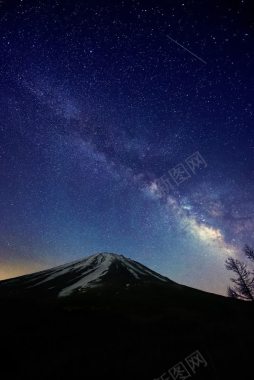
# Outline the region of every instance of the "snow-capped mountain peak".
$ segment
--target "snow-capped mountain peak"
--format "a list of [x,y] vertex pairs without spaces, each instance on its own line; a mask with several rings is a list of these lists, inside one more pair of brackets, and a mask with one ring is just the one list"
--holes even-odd
[[94,254],[84,259],[43,271],[13,279],[4,281],[0,283],[0,289],[18,287],[27,291],[36,289],[52,291],[60,297],[68,296],[74,294],[79,294],[86,291],[90,288],[115,285],[120,287],[123,286],[127,287],[136,283],[152,283],[156,282],[165,283],[173,283],[169,279],[153,271],[139,263],[122,255],[111,253],[104,253]]

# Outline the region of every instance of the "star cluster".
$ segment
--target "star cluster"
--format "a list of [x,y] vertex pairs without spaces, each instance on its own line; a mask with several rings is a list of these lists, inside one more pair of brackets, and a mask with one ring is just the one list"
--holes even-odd
[[[99,251],[118,252],[138,260],[178,282],[218,293],[225,293],[227,281],[224,265],[226,255],[239,255],[244,243],[253,244],[254,210],[253,154],[254,150],[253,115],[253,33],[252,2],[247,0],[231,1],[143,1],[129,0],[105,2],[99,1],[19,1],[0,3],[0,78],[1,82],[0,95],[0,192],[0,244],[1,278],[51,266]],[[158,180],[195,152],[200,152],[208,166],[166,193],[158,185]]]

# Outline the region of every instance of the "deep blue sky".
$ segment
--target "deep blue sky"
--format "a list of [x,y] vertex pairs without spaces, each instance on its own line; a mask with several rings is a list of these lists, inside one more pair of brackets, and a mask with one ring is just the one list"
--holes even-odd
[[[227,255],[241,256],[241,248],[245,243],[254,244],[254,170],[253,159],[254,147],[253,116],[254,83],[253,68],[254,61],[253,14],[250,1],[198,1],[139,2],[135,1],[24,1],[4,2],[0,6],[0,82],[0,213],[0,277],[4,278],[51,266],[102,251],[121,253],[145,264],[179,282],[223,294],[228,282],[224,264]],[[189,178],[165,191],[157,178],[170,178],[168,171],[183,163]],[[203,160],[193,175],[185,160],[198,151]]]

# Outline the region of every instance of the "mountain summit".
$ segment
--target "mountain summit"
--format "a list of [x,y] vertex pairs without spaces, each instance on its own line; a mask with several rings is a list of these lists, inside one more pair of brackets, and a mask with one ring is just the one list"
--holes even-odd
[[[105,378],[126,380],[166,378],[160,375],[169,367],[168,374],[176,367],[180,360],[186,364],[196,379],[218,379],[217,374],[221,375],[221,379],[236,379],[247,378],[253,369],[250,349],[239,359],[235,347],[249,347],[253,340],[250,334],[253,322],[253,312],[251,303],[229,299],[175,283],[135,261],[118,254],[99,253],[77,261],[40,272],[0,282],[1,322],[1,371],[7,379],[28,379],[38,373],[37,379],[80,379],[80,373],[87,379],[94,380]],[[232,359],[238,366],[231,366]],[[216,374],[212,368],[216,362]],[[209,362],[211,356],[214,362]]]
[[46,291],[61,297],[84,293],[90,288],[105,286],[128,287],[135,284],[170,283],[174,282],[155,272],[143,265],[122,255],[111,253],[99,253],[90,256],[84,259],[43,271],[0,282],[0,291],[11,291],[13,294],[13,289],[27,292],[35,290]]

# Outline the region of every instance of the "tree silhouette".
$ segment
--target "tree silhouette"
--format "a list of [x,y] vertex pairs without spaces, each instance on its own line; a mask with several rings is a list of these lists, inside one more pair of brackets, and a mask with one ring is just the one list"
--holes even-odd
[[247,258],[253,261],[254,261],[254,249],[251,248],[247,245],[245,245],[243,250]]
[[[241,299],[245,300],[254,301],[254,273],[248,270],[247,265],[240,261],[231,257],[229,257],[226,261],[225,265],[227,270],[232,271],[236,276],[236,278],[230,278],[234,285],[233,287],[229,287],[227,292],[229,297]],[[247,258],[254,262],[254,250],[247,245],[244,246],[243,252]]]

